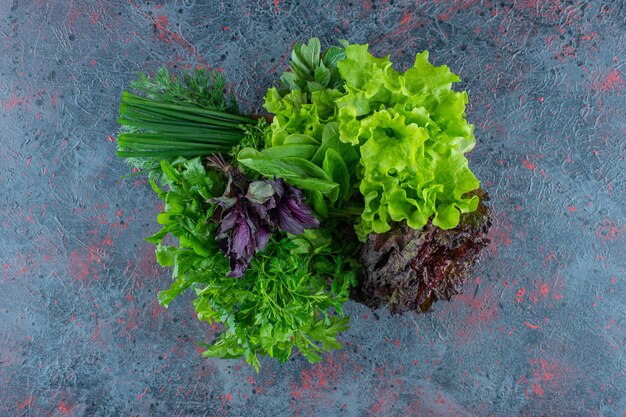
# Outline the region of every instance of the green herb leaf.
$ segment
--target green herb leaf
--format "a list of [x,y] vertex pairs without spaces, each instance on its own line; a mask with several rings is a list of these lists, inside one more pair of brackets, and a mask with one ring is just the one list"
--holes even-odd
[[[350,174],[344,161],[337,151],[329,147],[326,151],[323,163],[323,168],[332,180],[338,184],[336,200],[345,200],[350,194]],[[332,198],[330,202],[334,202]]]
[[249,148],[245,148],[239,152],[237,159],[240,163],[249,168],[254,170],[267,177],[271,178],[275,176],[283,179],[288,183],[303,190],[313,190],[322,192],[323,194],[332,192],[339,185],[333,182],[325,171],[309,161],[305,159],[293,157],[287,157],[280,159],[272,159],[262,152]]

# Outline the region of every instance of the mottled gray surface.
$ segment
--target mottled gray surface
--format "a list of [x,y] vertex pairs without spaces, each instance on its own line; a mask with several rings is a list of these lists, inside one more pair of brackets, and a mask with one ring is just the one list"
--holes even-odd
[[[0,185],[6,197],[0,203],[0,263],[0,416],[621,416],[626,414],[626,236],[625,189],[626,85],[626,7],[623,1],[526,0],[499,2],[467,0],[402,1],[206,1],[4,0],[0,4]],[[241,361],[203,360],[195,342],[212,340],[216,329],[195,320],[189,296],[178,300],[167,311],[156,304],[156,292],[169,284],[169,272],[156,267],[152,247],[141,239],[157,230],[158,200],[143,179],[120,179],[129,169],[115,157],[116,114],[122,88],[138,70],[153,71],[160,65],[181,69],[203,65],[224,69],[245,109],[257,110],[265,90],[285,67],[291,44],[316,34],[326,46],[341,38],[370,44],[375,53],[388,53],[405,69],[416,52],[429,48],[434,64],[446,63],[461,77],[471,99],[467,117],[476,125],[478,144],[469,162],[491,195],[496,224],[490,233],[493,241],[465,294],[448,303],[438,303],[433,314],[392,318],[384,310],[373,313],[359,304],[348,303],[353,327],[341,336],[346,349],[325,355],[323,364],[310,365],[299,355],[283,366],[265,359],[259,375]]]

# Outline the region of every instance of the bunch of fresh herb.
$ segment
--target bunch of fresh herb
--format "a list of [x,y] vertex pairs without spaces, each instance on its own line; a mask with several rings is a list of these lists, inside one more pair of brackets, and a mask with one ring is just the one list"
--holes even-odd
[[211,166],[216,168],[229,179],[222,196],[208,200],[218,206],[216,217],[218,228],[216,238],[220,241],[222,249],[229,257],[231,270],[228,277],[241,277],[257,250],[262,251],[269,240],[271,232],[278,230],[293,234],[302,234],[305,229],[314,229],[319,227],[319,222],[309,207],[304,204],[301,191],[294,187],[284,183],[282,179],[252,181],[239,169],[230,165],[220,155],[209,159]]
[[[147,239],[157,245],[157,259],[160,265],[172,267],[174,282],[170,288],[159,293],[159,301],[165,306],[190,286],[196,293],[194,304],[199,320],[223,323],[224,330],[216,341],[206,345],[205,355],[226,358],[243,357],[258,370],[259,364],[258,355],[267,355],[286,362],[295,347],[310,361],[320,361],[320,351],[340,348],[335,335],[347,328],[348,318],[343,316],[342,304],[347,300],[350,287],[356,283],[358,263],[345,254],[354,252],[354,243],[331,238],[331,232],[324,230],[311,230],[297,238],[274,232],[261,251],[256,253],[247,269],[237,279],[229,276],[229,262],[218,246],[219,229],[224,227],[225,221],[219,224],[210,220],[218,207],[208,201],[221,195],[225,186],[220,172],[205,169],[198,158],[187,160],[179,157],[173,164],[162,162],[164,191],[152,180],[153,188],[165,203],[163,212],[157,218],[163,229]],[[164,244],[164,239],[169,233],[180,240],[178,246]]]
[[180,77],[173,77],[166,68],[161,68],[153,78],[139,73],[139,78],[129,85],[134,92],[124,90],[120,107],[119,123],[123,126],[118,138],[119,149],[118,156],[130,159],[131,165],[142,170],[159,170],[159,160],[172,160],[180,156],[189,157],[227,152],[241,141],[246,134],[244,126],[256,124],[256,120],[238,115],[238,107],[231,93],[228,100],[224,80],[219,73],[204,69],[197,69]]

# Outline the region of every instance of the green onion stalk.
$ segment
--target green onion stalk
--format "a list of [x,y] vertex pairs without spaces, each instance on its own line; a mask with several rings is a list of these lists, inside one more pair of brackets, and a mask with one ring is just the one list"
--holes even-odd
[[118,136],[118,156],[125,158],[163,158],[183,156],[201,156],[227,152],[244,137],[245,131],[241,125],[256,124],[254,119],[225,112],[210,110],[187,104],[162,94],[151,92],[151,97],[144,97],[124,90],[120,110],[118,122],[129,129]]

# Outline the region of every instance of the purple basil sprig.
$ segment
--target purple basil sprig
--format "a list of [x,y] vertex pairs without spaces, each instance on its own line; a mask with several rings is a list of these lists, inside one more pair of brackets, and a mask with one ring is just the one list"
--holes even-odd
[[272,181],[272,186],[278,198],[278,202],[275,209],[279,228],[291,234],[302,234],[304,230],[319,227],[319,222],[310,208],[303,203],[303,198],[301,190],[288,184],[284,183],[282,179]]
[[292,234],[302,234],[305,229],[318,228],[319,222],[311,209],[303,201],[303,196],[300,190],[286,183],[281,179],[251,181],[239,170],[227,164],[223,159],[214,157],[210,159],[213,166],[219,169],[228,176],[228,183],[223,196],[209,200],[219,206],[214,219],[219,222],[216,238],[220,240],[220,247],[229,258],[231,270],[228,277],[242,277],[256,250],[263,250],[268,241],[273,230],[279,229]]

